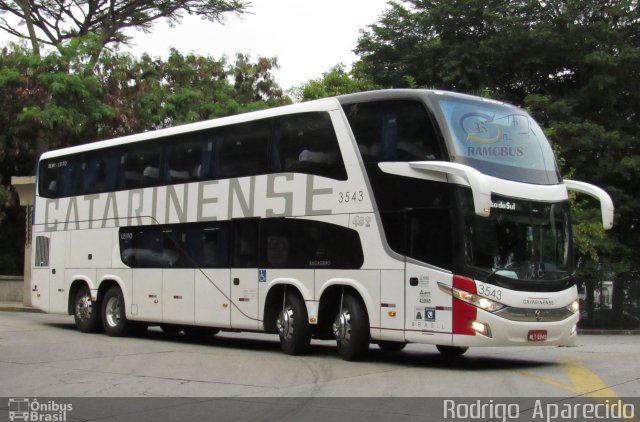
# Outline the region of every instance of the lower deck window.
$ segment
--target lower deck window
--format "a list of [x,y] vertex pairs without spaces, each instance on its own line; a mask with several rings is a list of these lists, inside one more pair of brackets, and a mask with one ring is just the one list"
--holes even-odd
[[248,219],[233,221],[123,227],[119,234],[120,255],[123,263],[133,268],[250,268],[295,268],[300,269],[323,268],[352,269],[361,268],[364,258],[360,237],[356,231],[342,226],[312,220],[275,218],[271,219]]

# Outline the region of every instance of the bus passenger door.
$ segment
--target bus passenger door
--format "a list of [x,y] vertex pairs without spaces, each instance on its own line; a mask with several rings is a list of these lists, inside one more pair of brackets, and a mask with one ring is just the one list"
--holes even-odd
[[405,240],[406,244],[405,285],[406,320],[407,340],[442,345],[452,344],[452,297],[440,289],[439,282],[447,286],[452,286],[452,274],[449,270],[452,266],[452,238],[449,207],[435,206],[420,209],[406,210],[405,215]]
[[258,312],[259,306],[258,283],[258,245],[259,219],[249,219],[233,220],[232,234],[231,284],[230,288],[231,294],[231,327],[241,329],[258,329]]
[[50,298],[49,311],[53,313],[67,313],[67,308],[68,300],[64,276],[65,274],[65,257],[67,232],[61,231],[51,232],[50,249],[50,279],[49,284]]

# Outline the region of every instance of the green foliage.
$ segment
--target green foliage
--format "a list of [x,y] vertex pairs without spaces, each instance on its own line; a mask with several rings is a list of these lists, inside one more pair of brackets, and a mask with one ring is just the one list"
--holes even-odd
[[579,259],[586,268],[589,261],[622,271],[637,269],[640,261],[640,182],[638,177],[640,166],[637,135],[640,124],[640,22],[638,0],[553,0],[544,2],[508,0],[406,0],[393,2],[377,22],[363,31],[356,50],[360,57],[359,69],[375,83],[387,87],[425,86],[490,96],[526,107],[539,120],[559,157],[558,161],[563,175],[599,185],[612,195],[616,209],[614,230],[605,234],[599,226],[599,205],[580,196],[573,200],[574,231]]
[[77,49],[73,46],[61,53],[55,52],[39,57],[18,46],[13,46],[0,54],[0,127],[7,128],[0,132],[0,170],[6,184],[12,175],[33,174],[35,162],[39,154],[49,149],[74,145],[149,130],[167,127],[284,104],[290,102],[273,79],[272,70],[278,67],[275,58],[258,57],[255,62],[247,55],[238,55],[234,63],[190,54],[184,55],[173,49],[166,60],[155,59],[145,55],[138,59],[129,55],[106,52],[92,68],[92,73],[84,72],[88,55],[75,55]]
[[[273,78],[272,71],[278,66],[275,58],[258,57],[254,62],[249,55],[238,55],[235,62],[190,54],[185,55],[171,49],[168,59],[162,60],[145,55],[138,59],[128,55],[105,51],[96,60],[92,50],[97,46],[95,36],[75,39],[58,50],[39,56],[24,48],[15,45],[4,49],[0,56],[0,186],[10,184],[11,176],[34,174],[36,161],[40,154],[50,149],[69,146],[151,130],[290,103]],[[0,250],[0,273],[17,273],[21,271],[23,217],[19,207],[0,207],[0,213],[7,215],[6,224],[0,224],[0,235],[18,242],[5,242]],[[0,205],[5,191],[0,188]]]
[[[4,204],[5,200],[7,199],[8,193],[4,186],[0,185],[0,204]],[[0,220],[2,219],[2,215],[0,213]]]
[[298,101],[306,101],[368,90],[376,89],[378,86],[374,84],[368,79],[357,75],[357,69],[351,72],[347,72],[343,64],[339,64],[323,74],[321,78],[309,81],[301,86],[294,89],[292,94]]

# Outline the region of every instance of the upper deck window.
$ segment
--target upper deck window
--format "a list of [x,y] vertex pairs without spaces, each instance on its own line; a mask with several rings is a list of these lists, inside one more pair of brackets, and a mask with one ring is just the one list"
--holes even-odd
[[420,102],[403,100],[392,100],[350,104],[345,106],[345,112],[355,136],[364,163],[375,163],[383,161],[420,161],[442,159],[434,128],[424,106]]
[[46,159],[40,162],[38,188],[39,195],[48,198],[57,198],[212,180],[288,172],[309,174],[341,180],[348,179],[332,120],[327,112],[306,112],[263,119],[221,127],[188,132],[176,135],[160,136],[146,141],[130,143],[63,156]]
[[536,184],[560,184],[560,177],[557,170],[553,152],[541,128],[524,110],[508,105],[495,102],[455,97],[436,98],[447,125],[443,130],[448,130],[450,137],[450,153],[453,161],[468,165],[487,175],[505,179]]

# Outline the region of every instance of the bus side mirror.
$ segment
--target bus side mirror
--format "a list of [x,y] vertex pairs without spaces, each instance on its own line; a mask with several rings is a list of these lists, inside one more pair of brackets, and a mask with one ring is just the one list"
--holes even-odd
[[491,193],[489,181],[486,176],[477,170],[469,166],[461,164],[441,161],[418,161],[416,162],[382,162],[378,164],[380,168],[383,172],[409,177],[422,178],[432,180],[458,184],[471,187],[474,204],[474,210],[476,215],[483,217],[489,217],[491,209]]
[[563,180],[568,190],[586,194],[599,200],[601,205],[602,222],[604,230],[608,230],[613,227],[614,211],[614,206],[611,197],[602,189],[596,186],[587,183],[570,180]]

